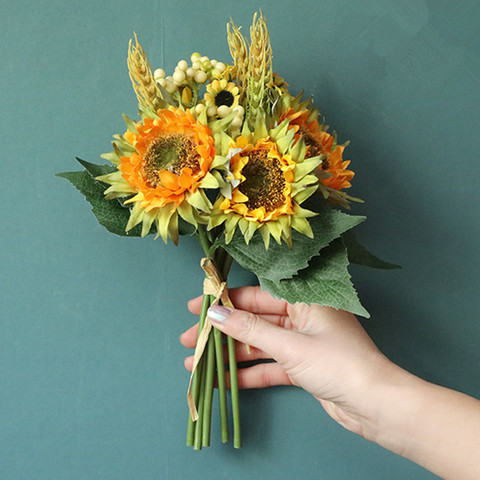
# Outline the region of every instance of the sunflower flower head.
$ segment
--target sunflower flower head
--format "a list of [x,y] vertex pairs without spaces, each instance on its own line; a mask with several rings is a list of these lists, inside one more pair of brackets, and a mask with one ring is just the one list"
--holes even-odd
[[216,115],[222,118],[230,114],[239,104],[239,89],[233,82],[229,82],[225,79],[218,80],[216,79],[206,87],[206,91],[204,98],[207,111],[211,116]]
[[320,189],[326,198],[349,209],[348,200],[359,200],[344,193],[343,190],[351,187],[351,181],[354,176],[354,172],[348,169],[350,161],[343,161],[343,155],[346,145],[337,145],[336,139],[335,135],[331,135],[324,130],[326,126],[319,124],[318,117],[318,112],[307,109],[295,110],[289,106],[280,118],[280,121],[289,120],[289,128],[295,131],[294,141],[303,140],[306,147],[306,158],[313,157],[322,156],[323,160],[316,172],[320,182]]
[[196,122],[189,111],[183,111],[172,107],[167,110],[158,110],[156,118],[147,118],[135,124],[131,121],[127,123],[129,127],[124,136],[114,143],[115,152],[118,159],[117,171],[96,178],[111,186],[104,191],[107,199],[130,196],[124,203],[132,206],[130,217],[126,229],[127,231],[142,222],[142,236],[147,235],[154,223],[159,235],[166,241],[169,236],[176,244],[178,240],[178,215],[195,226],[202,221],[202,214],[209,212],[211,205],[204,191],[205,188],[218,188],[220,184],[217,179],[210,171],[215,154],[214,141],[207,126]]
[[208,228],[212,229],[224,223],[227,244],[232,238],[238,226],[241,231],[247,244],[258,229],[267,249],[271,236],[279,243],[284,241],[291,246],[291,228],[295,229],[308,236],[313,235],[307,220],[313,213],[303,208],[299,205],[316,190],[316,177],[310,173],[322,162],[321,157],[305,158],[306,149],[303,140],[294,145],[294,131],[288,128],[288,120],[269,132],[264,124],[258,124],[254,132],[244,129],[243,134],[234,140],[225,135],[221,147],[223,156],[231,154],[229,171],[233,180],[231,196],[220,195],[214,204]]

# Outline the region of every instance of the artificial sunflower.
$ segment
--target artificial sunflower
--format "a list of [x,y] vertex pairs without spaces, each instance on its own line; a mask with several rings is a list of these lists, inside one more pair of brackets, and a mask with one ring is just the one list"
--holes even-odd
[[337,145],[334,137],[322,129],[317,119],[318,115],[317,111],[302,110],[296,111],[292,108],[288,108],[280,118],[280,121],[288,119],[290,128],[295,129],[295,140],[303,139],[307,147],[306,158],[320,155],[324,158],[319,168],[324,172],[317,172],[321,183],[325,187],[324,192],[329,199],[344,206],[348,207],[347,199],[354,200],[359,200],[344,194],[341,190],[351,187],[351,181],[355,173],[347,168],[351,161],[343,161],[343,152],[346,145]]
[[221,117],[224,117],[233,111],[238,106],[239,98],[239,88],[232,82],[228,82],[224,77],[220,80],[215,80],[206,87],[207,92],[205,93],[204,98],[207,108],[215,106],[217,115]]
[[230,196],[220,195],[213,207],[208,228],[211,229],[225,222],[226,243],[229,243],[238,225],[248,245],[255,232],[259,230],[267,249],[271,235],[279,243],[284,241],[291,246],[291,232],[292,228],[310,237],[314,236],[306,218],[316,215],[300,206],[317,188],[317,177],[311,173],[322,161],[322,157],[305,157],[306,149],[304,141],[294,142],[294,131],[288,129],[288,119],[276,128],[268,132],[264,124],[258,125],[253,133],[244,128],[243,135],[234,140],[224,134],[219,147],[224,155],[230,156],[229,175],[235,183]]
[[178,215],[188,222],[196,225],[201,219],[201,212],[209,212],[211,205],[203,190],[205,188],[219,188],[219,183],[215,176],[209,172],[215,155],[214,140],[207,126],[195,121],[192,114],[172,107],[167,110],[159,110],[154,118],[147,118],[135,124],[131,121],[127,121],[128,129],[123,137],[117,136],[118,141],[114,142],[114,152],[105,156],[117,164],[117,171],[96,178],[111,186],[104,191],[107,199],[131,196],[124,204],[132,204],[131,214],[125,231],[127,231],[142,222],[142,236],[148,235],[154,223],[158,233],[166,243],[168,236],[177,244],[178,238]]

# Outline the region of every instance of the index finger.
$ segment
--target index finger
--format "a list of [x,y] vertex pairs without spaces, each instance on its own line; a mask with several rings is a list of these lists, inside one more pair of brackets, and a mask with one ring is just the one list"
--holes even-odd
[[[287,315],[287,308],[288,304],[285,300],[272,297],[268,292],[262,291],[260,287],[247,286],[229,290],[229,295],[235,307],[236,308],[258,314],[264,314]],[[202,298],[201,296],[189,301],[188,306],[189,310],[194,314],[199,314],[201,308]]]

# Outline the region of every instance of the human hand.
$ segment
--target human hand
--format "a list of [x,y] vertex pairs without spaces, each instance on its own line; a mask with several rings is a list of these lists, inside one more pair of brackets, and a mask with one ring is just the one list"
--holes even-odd
[[[291,305],[285,301],[275,299],[258,287],[244,287],[230,291],[230,297],[238,309],[231,311],[220,306],[220,314],[227,315],[223,322],[215,321],[218,314],[210,317],[216,328],[242,342],[237,345],[237,361],[241,362],[259,359],[272,358],[275,362],[258,364],[238,370],[239,388],[258,388],[277,385],[297,385],[313,395],[323,406],[329,415],[348,429],[361,434],[363,421],[366,415],[370,415],[371,396],[380,379],[391,375],[394,366],[379,351],[355,317],[350,313],[316,305],[297,304]],[[191,348],[195,347],[198,325],[183,333],[180,340],[184,346]],[[201,296],[189,302],[189,308],[192,313],[200,314]],[[185,359],[185,368],[192,370],[193,356]],[[250,345],[250,354],[245,345]]]

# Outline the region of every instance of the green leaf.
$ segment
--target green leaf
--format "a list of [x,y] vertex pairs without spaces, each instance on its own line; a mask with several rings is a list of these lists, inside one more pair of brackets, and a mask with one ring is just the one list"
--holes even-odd
[[345,245],[341,239],[337,239],[321,251],[320,255],[313,258],[310,263],[309,267],[301,271],[291,279],[286,279],[276,282],[263,278],[259,278],[261,288],[269,292],[276,297],[282,298],[293,304],[297,302],[314,303],[348,311],[368,318],[369,314],[359,301],[357,294],[350,280],[350,276],[347,268],[349,264]]
[[[189,223],[179,216],[178,217],[178,231],[180,235],[186,235],[190,236],[194,234],[196,230],[196,227],[190,223]],[[152,226],[153,230],[154,226]]]
[[299,271],[307,267],[311,258],[316,255],[333,240],[339,237],[343,233],[364,221],[366,217],[348,215],[338,210],[330,208],[326,208],[321,210],[317,216],[308,219],[315,237],[311,238],[292,230],[292,249],[285,244],[279,245],[272,242],[266,251],[261,235],[256,234],[247,246],[243,236],[238,230],[230,243],[225,245],[225,238],[220,238],[220,244],[240,265],[254,273],[259,277],[274,282],[292,277]]
[[355,263],[361,265],[379,269],[396,269],[401,268],[399,265],[393,264],[382,260],[374,255],[361,245],[357,241],[352,231],[347,231],[342,236],[346,246],[350,263]]
[[91,176],[95,178],[99,176],[108,174],[113,172],[117,170],[116,166],[108,165],[99,165],[91,163],[76,157],[76,159],[85,169]]
[[[141,227],[138,226],[126,233],[125,230],[130,214],[129,209],[124,207],[116,200],[105,200],[104,193],[105,187],[100,183],[94,180],[90,171],[96,171],[93,164],[84,163],[89,165],[88,171],[72,172],[63,172],[56,175],[62,178],[65,178],[83,194],[92,207],[93,212],[100,224],[104,226],[109,231],[117,235],[133,237],[141,235]],[[102,166],[95,166],[101,168]]]

